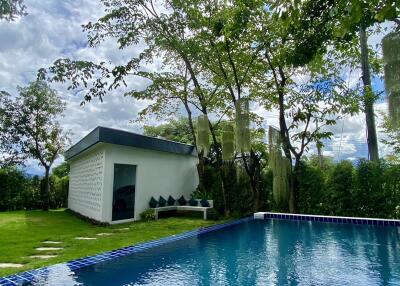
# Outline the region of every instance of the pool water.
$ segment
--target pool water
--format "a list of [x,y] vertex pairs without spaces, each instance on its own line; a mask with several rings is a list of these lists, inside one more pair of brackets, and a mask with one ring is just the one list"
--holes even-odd
[[160,246],[137,253],[72,271],[66,268],[62,275],[50,273],[46,280],[39,283],[46,285],[214,285],[400,285],[400,228],[301,221],[277,220],[251,220],[232,226]]

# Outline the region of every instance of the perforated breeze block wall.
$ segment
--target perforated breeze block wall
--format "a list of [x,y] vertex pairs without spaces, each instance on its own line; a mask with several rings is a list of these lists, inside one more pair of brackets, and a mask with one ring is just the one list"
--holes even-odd
[[104,149],[98,149],[71,160],[70,181],[69,189],[68,206],[70,209],[83,215],[94,219],[100,221],[102,220],[102,207],[103,193],[104,179],[105,153]]

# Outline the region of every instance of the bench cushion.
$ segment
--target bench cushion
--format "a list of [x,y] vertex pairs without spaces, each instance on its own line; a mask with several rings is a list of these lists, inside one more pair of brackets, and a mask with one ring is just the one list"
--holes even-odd
[[190,206],[198,206],[198,201],[196,199],[192,198],[191,198],[188,203],[189,203]]
[[168,198],[167,202],[169,206],[173,206],[174,205],[176,200],[170,195]]
[[166,204],[167,202],[161,195],[158,202],[159,203],[159,207],[164,207]]
[[183,195],[178,199],[178,200],[179,205],[183,206],[181,205],[186,205],[187,202]]
[[201,206],[204,207],[210,207],[209,201],[205,199],[202,199],[200,202]]
[[151,197],[150,202],[149,200],[149,204],[150,208],[155,208],[156,207],[158,202],[157,201],[154,197]]

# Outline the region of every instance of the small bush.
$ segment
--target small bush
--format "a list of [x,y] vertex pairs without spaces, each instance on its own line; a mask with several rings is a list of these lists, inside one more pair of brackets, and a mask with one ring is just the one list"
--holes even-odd
[[155,213],[153,209],[148,209],[144,211],[140,214],[140,216],[141,220],[148,221],[155,220]]
[[219,220],[220,216],[218,212],[213,208],[209,208],[211,209],[207,209],[207,220]]
[[394,219],[395,218],[396,219],[400,219],[400,205],[397,205],[395,209]]

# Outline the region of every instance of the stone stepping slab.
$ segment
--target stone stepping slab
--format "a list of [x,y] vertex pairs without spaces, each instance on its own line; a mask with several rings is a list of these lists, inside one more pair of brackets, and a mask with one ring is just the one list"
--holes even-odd
[[92,237],[75,237],[75,239],[80,240],[95,240],[98,238]]
[[23,264],[11,263],[0,263],[0,268],[19,268],[24,266]]
[[129,227],[125,227],[127,228],[120,228],[115,230],[118,230],[120,231],[129,230]]
[[39,247],[37,248],[36,249],[36,250],[41,251],[50,251],[57,250],[61,250],[64,248],[60,247]]
[[44,259],[48,259],[53,258],[58,256],[56,255],[33,255],[28,257],[33,258]]
[[44,241],[41,243],[48,244],[60,244],[63,242],[57,241]]
[[113,234],[111,233],[99,233],[95,235],[99,236],[108,236]]

